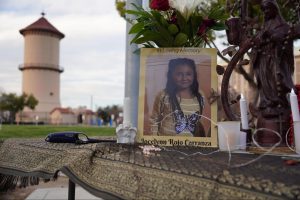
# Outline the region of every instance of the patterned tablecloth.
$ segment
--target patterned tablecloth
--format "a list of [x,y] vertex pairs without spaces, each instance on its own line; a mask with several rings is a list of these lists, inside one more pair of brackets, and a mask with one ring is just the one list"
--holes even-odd
[[[138,145],[124,145],[112,143],[104,143],[80,145],[47,143],[41,139],[8,139],[0,143],[0,188],[5,189],[20,184],[25,185],[38,183],[37,178],[50,179],[56,176],[59,171],[63,172],[74,182],[80,185],[93,194],[108,199],[116,198],[129,199],[300,199],[300,164],[292,165],[286,165],[281,156],[266,156],[246,166],[236,167],[241,164],[249,162],[260,155],[254,154],[230,154],[223,152],[212,152],[216,149],[209,149],[185,147],[168,147],[148,155],[144,155]],[[200,155],[211,153],[207,155]]]

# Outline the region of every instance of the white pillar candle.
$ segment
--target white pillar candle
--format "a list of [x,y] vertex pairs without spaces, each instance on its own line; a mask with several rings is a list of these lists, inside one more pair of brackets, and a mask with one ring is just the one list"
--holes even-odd
[[123,111],[123,125],[128,125],[132,124],[130,122],[130,97],[126,97],[124,98]]
[[294,138],[295,150],[297,154],[300,154],[300,121],[294,121],[293,125],[294,131]]
[[293,121],[300,121],[299,110],[298,100],[297,96],[292,88],[290,95],[290,101],[292,113]]
[[248,112],[246,99],[244,98],[243,94],[241,94],[240,105],[241,119],[242,129],[246,130],[249,129],[248,120],[248,116],[247,114]]

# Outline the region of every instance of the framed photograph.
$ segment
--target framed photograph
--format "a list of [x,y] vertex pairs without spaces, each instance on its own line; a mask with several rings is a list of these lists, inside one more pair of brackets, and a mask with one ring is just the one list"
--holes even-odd
[[217,130],[216,126],[217,120],[217,101],[212,103],[209,101],[212,91],[217,91],[217,76],[216,72],[217,58],[216,49],[202,48],[142,48],[141,53],[139,95],[138,120],[138,142],[146,144],[166,146],[188,146],[217,147]]

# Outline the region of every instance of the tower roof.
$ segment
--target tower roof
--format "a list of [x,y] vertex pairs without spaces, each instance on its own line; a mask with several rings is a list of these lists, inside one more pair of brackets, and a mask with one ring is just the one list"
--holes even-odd
[[51,24],[47,19],[42,16],[42,17],[38,19],[38,20],[26,27],[20,30],[20,33],[23,35],[25,35],[27,31],[39,31],[50,32],[55,34],[61,38],[61,39],[64,38],[65,35],[62,33]]

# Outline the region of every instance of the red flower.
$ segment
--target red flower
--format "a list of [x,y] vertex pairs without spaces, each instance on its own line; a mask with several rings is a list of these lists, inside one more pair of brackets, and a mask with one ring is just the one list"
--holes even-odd
[[155,10],[164,11],[168,10],[170,8],[169,1],[167,0],[152,0],[150,4],[150,8]]
[[204,19],[202,23],[199,27],[197,33],[197,35],[202,36],[206,31],[206,29],[211,27],[215,25],[216,23],[214,19]]

